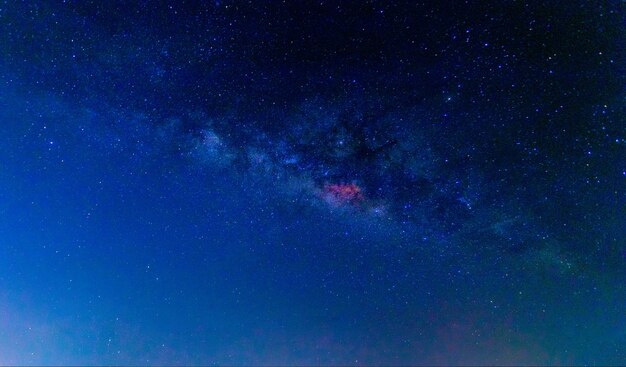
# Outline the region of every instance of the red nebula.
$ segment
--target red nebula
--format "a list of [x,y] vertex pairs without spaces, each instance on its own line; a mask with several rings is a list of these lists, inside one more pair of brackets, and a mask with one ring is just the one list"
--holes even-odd
[[363,202],[365,198],[361,188],[357,185],[353,183],[345,184],[346,183],[330,184],[324,184],[321,196],[329,203],[337,206],[350,204],[357,206]]

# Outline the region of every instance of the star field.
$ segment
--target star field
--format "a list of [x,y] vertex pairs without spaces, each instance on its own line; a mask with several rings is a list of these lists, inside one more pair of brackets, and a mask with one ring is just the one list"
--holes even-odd
[[4,1],[0,11],[0,364],[197,365],[475,365],[620,365],[626,363],[626,125],[624,4],[618,1],[546,2],[537,1],[423,2],[383,1],[65,1]]

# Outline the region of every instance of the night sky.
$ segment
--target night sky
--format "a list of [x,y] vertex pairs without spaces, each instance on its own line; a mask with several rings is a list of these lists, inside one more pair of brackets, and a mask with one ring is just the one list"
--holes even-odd
[[626,4],[622,1],[305,1],[28,1],[0,1],[0,364],[235,365],[626,364]]

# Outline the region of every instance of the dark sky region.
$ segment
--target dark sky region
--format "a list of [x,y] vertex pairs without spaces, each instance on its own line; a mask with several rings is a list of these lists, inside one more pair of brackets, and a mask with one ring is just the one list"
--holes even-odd
[[626,365],[626,24],[624,1],[193,1],[10,1],[0,2],[0,364],[21,365],[452,365],[457,364]]

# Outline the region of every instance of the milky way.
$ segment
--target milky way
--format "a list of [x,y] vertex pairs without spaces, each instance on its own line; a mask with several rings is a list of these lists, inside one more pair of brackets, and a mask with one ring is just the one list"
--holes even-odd
[[626,145],[624,8],[620,1],[524,2],[268,1],[238,2],[48,1],[39,3],[6,2],[0,6],[1,159],[0,296],[0,362],[6,364],[482,364],[625,364],[626,288]]

